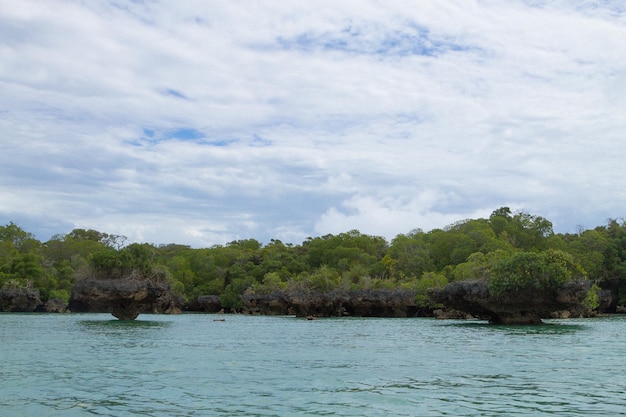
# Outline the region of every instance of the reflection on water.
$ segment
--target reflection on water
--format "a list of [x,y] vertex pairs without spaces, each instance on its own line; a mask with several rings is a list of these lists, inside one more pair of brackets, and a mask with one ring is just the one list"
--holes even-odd
[[172,323],[168,321],[133,320],[123,320],[114,319],[110,320],[82,320],[78,322],[80,325],[90,329],[131,329],[154,328],[154,327],[159,328],[170,326]]
[[570,334],[580,331],[586,331],[590,327],[583,325],[570,322],[566,323],[562,323],[557,321],[546,321],[540,324],[528,325],[497,325],[491,324],[486,321],[465,321],[461,322],[452,322],[447,325],[460,328],[468,328],[473,331],[477,330],[491,332],[499,332],[514,335],[539,335],[543,334],[548,335]]
[[[149,348],[154,346],[154,340],[159,338],[167,328],[172,327],[172,322],[164,320],[126,320],[110,319],[108,320],[81,320],[77,322],[76,328],[85,332],[92,336],[87,336],[86,344],[89,345],[97,341],[97,343],[102,343],[101,338],[105,337],[116,344],[110,346],[107,351],[122,348]],[[102,345],[98,348],[103,349],[109,345]]]

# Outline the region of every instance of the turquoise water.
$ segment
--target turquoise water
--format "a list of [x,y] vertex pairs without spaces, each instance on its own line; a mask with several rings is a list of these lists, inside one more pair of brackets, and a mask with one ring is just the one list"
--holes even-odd
[[136,322],[120,322],[105,314],[66,315],[0,314],[0,416],[169,416],[571,416],[626,416],[626,317],[551,321],[549,325],[532,327],[492,326],[480,322],[438,321],[431,319],[323,319],[311,321],[289,317],[226,316],[225,322],[217,322],[212,315],[141,315]]

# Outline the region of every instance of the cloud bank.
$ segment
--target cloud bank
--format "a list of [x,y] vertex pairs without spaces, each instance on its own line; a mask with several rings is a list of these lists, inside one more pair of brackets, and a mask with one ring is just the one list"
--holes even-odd
[[297,244],[307,237],[352,230],[391,238],[416,228],[428,230],[466,218],[486,217],[498,207],[507,206],[547,217],[561,233],[604,224],[608,218],[622,218],[626,204],[626,137],[626,8],[622,1],[557,1],[319,2],[107,1],[97,2],[25,0],[0,4],[0,223],[16,222],[42,239],[80,227],[127,235],[130,241],[208,246],[242,238],[279,239]]

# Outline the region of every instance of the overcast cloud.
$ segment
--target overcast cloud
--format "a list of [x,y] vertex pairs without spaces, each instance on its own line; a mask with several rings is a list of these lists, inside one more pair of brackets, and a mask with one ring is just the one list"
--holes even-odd
[[549,218],[558,232],[575,232],[578,227],[592,228],[626,215],[626,4],[622,1],[461,0],[421,1],[137,1],[22,0],[0,2],[0,224],[13,221],[43,240],[79,227],[126,235],[130,241],[208,246],[246,238],[301,243],[306,237],[355,230],[388,238],[418,228],[429,230],[463,219],[485,217],[502,205]]

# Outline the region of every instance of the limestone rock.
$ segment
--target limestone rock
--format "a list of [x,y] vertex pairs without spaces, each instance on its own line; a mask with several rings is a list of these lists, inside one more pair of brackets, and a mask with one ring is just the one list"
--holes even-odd
[[246,293],[242,298],[245,312],[252,314],[286,314],[304,317],[310,316],[321,317],[353,316],[368,317],[406,317],[415,316],[418,311],[415,301],[415,292],[407,290],[395,290],[374,289],[370,290],[340,291],[319,292],[309,291],[276,291],[269,294],[262,294]]
[[69,312],[67,305],[63,300],[56,298],[52,298],[54,299],[50,299],[40,306],[41,312],[52,313],[65,313]]
[[221,304],[220,297],[216,295],[201,295],[188,302],[184,307],[185,310],[190,311],[202,312],[213,313],[219,312],[222,308]]
[[30,288],[2,288],[0,291],[0,311],[9,312],[33,312],[43,302],[41,302],[39,290]]
[[500,297],[494,297],[489,292],[487,280],[469,280],[452,283],[441,289],[433,289],[428,293],[432,301],[443,304],[448,308],[461,311],[476,317],[488,319],[491,323],[500,324],[535,324],[540,323],[542,318],[551,317],[554,312],[560,311],[562,316],[564,310],[573,311],[580,310],[582,301],[584,300],[591,285],[589,281],[583,280],[571,281],[566,283],[556,291],[540,291],[534,290],[520,291]]
[[107,312],[122,320],[133,320],[141,313],[173,313],[180,312],[178,306],[180,302],[171,294],[169,284],[150,281],[151,280],[117,279],[102,280],[98,279],[85,279],[76,283],[72,290],[69,302],[69,309],[74,312]]

